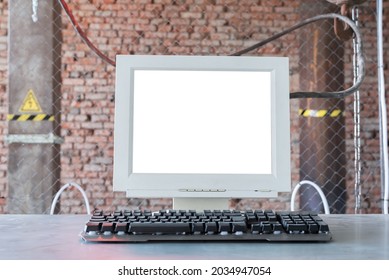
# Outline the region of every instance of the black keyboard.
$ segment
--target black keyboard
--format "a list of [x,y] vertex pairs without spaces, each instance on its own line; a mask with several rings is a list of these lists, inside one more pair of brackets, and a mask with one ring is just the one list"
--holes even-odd
[[313,241],[324,242],[330,241],[332,237],[328,224],[317,214],[311,212],[248,210],[243,211],[219,210],[197,212],[193,210],[161,210],[157,212],[153,212],[146,210],[128,210],[111,212],[107,213],[96,209],[93,214],[87,222],[81,236],[86,242],[128,242],[169,241],[175,242],[184,241],[272,241],[309,242]]

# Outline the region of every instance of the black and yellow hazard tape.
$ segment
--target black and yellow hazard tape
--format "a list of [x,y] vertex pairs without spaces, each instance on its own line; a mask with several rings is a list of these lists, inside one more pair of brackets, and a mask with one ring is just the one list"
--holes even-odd
[[321,110],[303,109],[299,109],[299,115],[305,117],[314,117],[318,118],[327,117],[337,117],[342,116],[342,110],[338,109],[326,110]]
[[10,121],[22,121],[20,122],[27,121],[32,121],[36,122],[43,121],[54,121],[54,115],[42,114],[8,114],[7,116],[7,120]]

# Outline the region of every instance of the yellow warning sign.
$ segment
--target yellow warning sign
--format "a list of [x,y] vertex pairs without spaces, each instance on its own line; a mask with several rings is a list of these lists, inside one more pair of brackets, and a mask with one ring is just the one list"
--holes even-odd
[[32,89],[30,89],[27,93],[26,97],[25,97],[23,102],[19,110],[19,112],[25,113],[26,112],[33,112],[38,113],[42,112],[42,110],[38,101]]

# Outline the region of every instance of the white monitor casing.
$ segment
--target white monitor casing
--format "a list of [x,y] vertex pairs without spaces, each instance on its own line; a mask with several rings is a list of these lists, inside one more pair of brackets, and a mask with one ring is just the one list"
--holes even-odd
[[289,103],[289,72],[288,57],[186,56],[127,55],[118,55],[116,61],[115,116],[114,131],[114,175],[113,179],[114,191],[125,191],[128,197],[208,198],[245,198],[276,197],[279,192],[290,192],[290,126]]

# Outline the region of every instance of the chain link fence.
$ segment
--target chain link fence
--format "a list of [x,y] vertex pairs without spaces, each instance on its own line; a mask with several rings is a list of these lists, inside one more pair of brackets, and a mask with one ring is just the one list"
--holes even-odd
[[[126,198],[124,193],[112,192],[114,92],[115,73],[114,60],[116,54],[206,55],[230,55],[266,39],[309,17],[330,13],[340,13],[341,7],[324,0],[311,1],[261,0],[135,0],[131,1],[109,0],[76,0],[66,5],[73,14],[68,15],[58,1],[49,4],[44,1],[15,1],[1,1],[1,18],[10,22],[9,28],[2,25],[1,46],[6,45],[7,54],[2,53],[0,64],[9,63],[8,71],[3,65],[0,71],[2,102],[1,175],[0,195],[4,200],[3,213],[49,213],[53,197],[63,185],[73,184],[60,195],[56,209],[57,213],[85,213],[84,198],[77,185],[81,186],[92,209],[97,208],[108,210],[119,208],[172,208],[172,200],[157,198]],[[362,37],[366,74],[364,81],[358,92],[344,98],[291,98],[292,189],[303,180],[296,203],[296,208],[323,211],[321,199],[311,184],[319,185],[327,198],[332,213],[381,213],[379,125],[377,85],[375,1],[368,1],[361,5],[347,8],[348,15],[359,26]],[[334,19],[326,19],[304,26],[245,54],[249,56],[287,56],[290,60],[290,91],[337,91],[351,87],[359,74],[355,59],[355,39],[348,37],[342,22],[337,22],[343,34],[335,34]],[[232,199],[231,208],[255,208],[289,209],[291,205],[291,193],[285,193],[274,199]],[[23,55],[29,62],[32,57],[37,59],[25,75],[28,85],[20,75],[16,83],[14,73],[23,68]],[[11,42],[12,38],[20,38],[31,32],[29,45]],[[38,121],[17,120],[28,114],[49,118]],[[10,135],[33,135],[34,141],[18,138],[13,140]],[[17,25],[24,25],[25,34],[18,34]],[[38,135],[52,135],[50,139],[36,139]],[[39,87],[36,83],[47,85],[51,88]],[[41,80],[48,71],[51,77]],[[51,69],[40,69],[42,63]],[[27,172],[20,166],[31,166]],[[27,109],[38,109],[31,114]],[[8,35],[10,40],[3,44]]]

